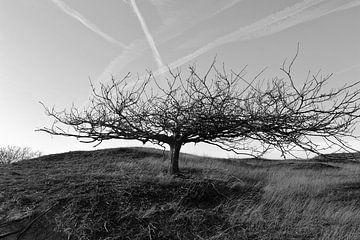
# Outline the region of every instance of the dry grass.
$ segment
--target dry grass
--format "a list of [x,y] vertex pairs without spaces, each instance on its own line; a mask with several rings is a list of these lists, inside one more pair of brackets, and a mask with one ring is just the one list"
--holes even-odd
[[360,239],[360,165],[355,161],[348,162],[284,161],[220,159],[182,155],[181,164],[183,171],[183,178],[172,178],[167,175],[167,164],[161,151],[152,149],[132,148],[122,148],[87,152],[74,152],[45,156],[36,159],[0,166],[0,236],[8,233],[15,232],[3,239],[29,239],[154,239],[328,239]]

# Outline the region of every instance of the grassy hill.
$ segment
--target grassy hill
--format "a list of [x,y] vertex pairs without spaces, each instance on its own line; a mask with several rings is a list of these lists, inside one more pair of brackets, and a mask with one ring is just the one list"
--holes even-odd
[[174,178],[166,175],[168,163],[162,151],[153,149],[137,148],[120,148],[85,152],[72,152],[45,156],[8,165],[0,165],[0,239],[100,239],[104,240],[123,239],[257,239],[360,239],[360,165],[356,158],[349,161],[342,155],[342,161],[336,161],[337,157],[295,161],[221,159],[182,155],[180,165],[183,172],[181,177]]

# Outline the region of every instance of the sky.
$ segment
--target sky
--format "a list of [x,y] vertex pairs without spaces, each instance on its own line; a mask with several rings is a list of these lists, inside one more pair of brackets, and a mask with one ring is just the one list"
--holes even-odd
[[[248,76],[254,76],[263,68],[268,67],[262,78],[271,78],[280,74],[280,68],[284,59],[293,57],[300,42],[299,56],[294,67],[295,80],[298,85],[304,81],[309,70],[315,73],[319,70],[324,74],[335,73],[329,81],[329,87],[334,88],[360,80],[360,0],[122,0],[0,0],[0,146],[11,145],[28,146],[45,154],[78,150],[94,150],[93,145],[79,143],[76,139],[49,135],[35,130],[52,124],[53,120],[45,115],[44,110],[39,101],[50,107],[54,106],[60,110],[74,105],[81,106],[86,103],[90,95],[89,79],[95,83],[106,83],[112,77],[121,78],[130,71],[133,77],[142,76],[149,70],[155,71],[160,82],[167,69],[180,67],[184,73],[189,65],[197,64],[199,70],[206,69],[216,56],[218,63],[223,63],[230,69],[238,70],[248,64]],[[196,146],[185,146],[185,151],[207,156],[230,156],[228,153],[201,144]],[[135,141],[110,141],[102,144],[98,148],[142,145]]]

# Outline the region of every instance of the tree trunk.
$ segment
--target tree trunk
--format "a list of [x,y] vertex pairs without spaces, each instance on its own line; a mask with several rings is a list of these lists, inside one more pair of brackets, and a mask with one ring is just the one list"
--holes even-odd
[[176,174],[180,172],[179,169],[179,157],[181,146],[181,144],[177,143],[175,143],[170,145],[170,166],[169,171],[171,175],[172,175]]

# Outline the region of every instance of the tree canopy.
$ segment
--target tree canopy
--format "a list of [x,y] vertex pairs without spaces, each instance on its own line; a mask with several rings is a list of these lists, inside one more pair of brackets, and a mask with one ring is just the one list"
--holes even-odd
[[[332,75],[325,76],[308,74],[305,81],[295,81],[292,75],[292,68],[298,54],[289,62],[284,61],[281,70],[285,77],[276,77],[269,80],[260,80],[262,71],[250,80],[246,78],[246,67],[237,72],[232,70],[228,71],[224,65],[218,68],[215,59],[203,76],[197,71],[196,66],[190,66],[186,76],[178,69],[174,71],[169,70],[168,78],[158,79],[149,71],[147,77],[143,79],[138,78],[132,83],[130,73],[120,80],[112,78],[111,82],[102,84],[98,91],[91,82],[92,97],[88,106],[82,109],[73,106],[67,110],[59,111],[45,107],[47,114],[55,119],[53,126],[39,130],[55,135],[78,137],[83,142],[100,142],[110,139],[132,139],[161,145],[166,144],[170,146],[170,174],[179,173],[178,160],[181,147],[185,144],[202,142],[215,145],[225,150],[259,156],[272,149],[278,149],[283,155],[291,153],[292,149],[299,148],[306,152],[318,153],[335,146],[344,150],[352,150],[343,137],[353,137],[354,126],[360,115],[358,82],[335,89],[326,89],[325,85]],[[313,137],[322,139],[327,146],[318,145]],[[73,130],[65,130],[64,126],[70,126]]]

